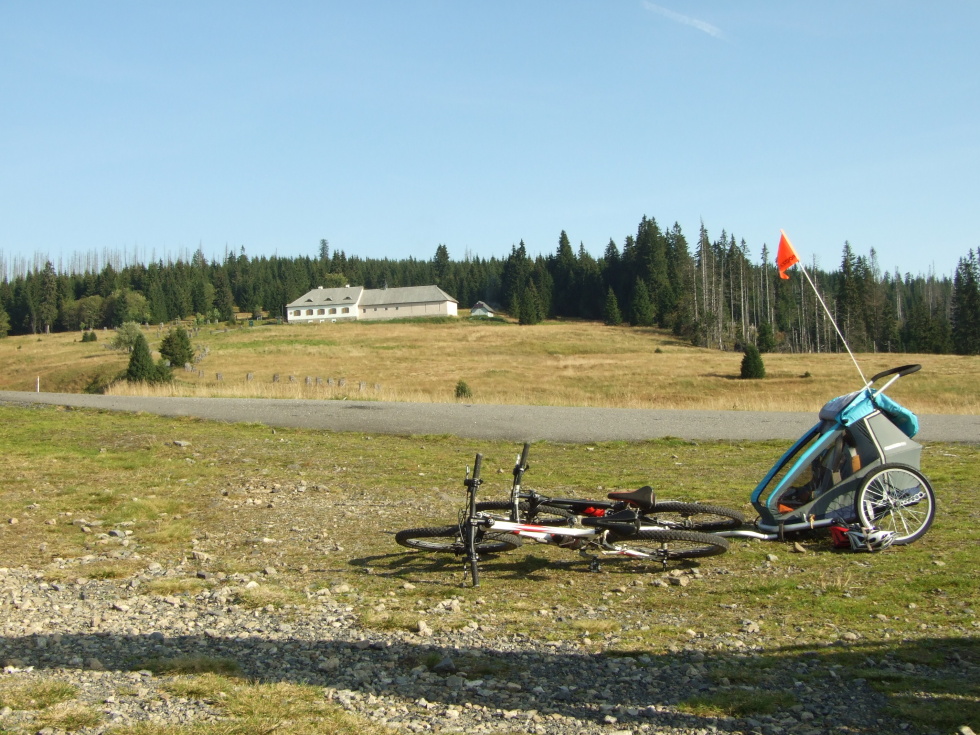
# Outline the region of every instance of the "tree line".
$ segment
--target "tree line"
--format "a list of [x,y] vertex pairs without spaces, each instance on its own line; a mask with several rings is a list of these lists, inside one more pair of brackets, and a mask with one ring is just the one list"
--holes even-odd
[[[665,229],[646,215],[620,246],[611,239],[600,257],[593,257],[581,243],[576,250],[563,230],[553,253],[531,257],[522,241],[505,257],[451,259],[446,245],[439,244],[431,260],[359,258],[333,249],[322,239],[316,257],[248,257],[243,249],[208,262],[200,250],[185,258],[147,263],[121,263],[119,254],[85,258],[85,266],[59,270],[48,260],[9,276],[0,257],[0,334],[20,334],[118,327],[126,322],[161,323],[190,319],[227,321],[241,312],[282,316],[285,305],[317,286],[334,287],[349,284],[372,288],[436,284],[458,300],[462,313],[478,301],[485,301],[527,325],[551,318],[576,318],[666,329],[698,346],[738,350],[751,343],[762,351],[831,352],[844,350],[838,333],[810,285],[793,269],[788,280],[780,279],[767,246],[753,259],[746,243],[723,231],[713,239],[703,225],[692,243],[677,224]],[[959,260],[954,277],[882,271],[875,251],[860,256],[845,242],[837,269],[824,271],[814,262],[805,267],[853,351],[980,354],[980,253],[971,250]]]

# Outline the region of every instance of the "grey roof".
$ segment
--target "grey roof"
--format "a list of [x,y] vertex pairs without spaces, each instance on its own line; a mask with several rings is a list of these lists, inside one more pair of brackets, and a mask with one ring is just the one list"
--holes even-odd
[[291,307],[340,306],[357,304],[364,287],[355,287],[331,288],[317,288],[310,291],[291,303],[287,304],[287,308]]
[[374,306],[400,304],[442,302],[447,301],[459,303],[436,285],[420,286],[364,290],[360,303],[361,306]]

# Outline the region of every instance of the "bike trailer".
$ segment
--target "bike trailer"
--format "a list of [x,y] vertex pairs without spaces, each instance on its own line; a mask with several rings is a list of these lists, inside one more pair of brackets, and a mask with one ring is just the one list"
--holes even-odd
[[919,432],[916,415],[882,393],[889,384],[875,392],[870,386],[883,377],[895,375],[893,380],[920,369],[919,365],[908,365],[878,374],[861,390],[832,399],[820,410],[817,423],[792,446],[769,471],[752,493],[751,501],[759,516],[757,526],[763,532],[779,534],[843,523],[870,527],[884,518],[886,523],[897,524],[895,544],[908,543],[923,534],[932,520],[934,508],[932,489],[919,471],[922,446],[912,439]]

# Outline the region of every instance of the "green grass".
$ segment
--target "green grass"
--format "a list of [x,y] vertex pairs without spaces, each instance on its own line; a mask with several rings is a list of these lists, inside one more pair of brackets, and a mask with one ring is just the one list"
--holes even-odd
[[788,709],[797,703],[793,693],[782,691],[755,691],[740,689],[731,689],[692,697],[681,703],[680,710],[704,717],[749,717],[757,715],[774,714]]
[[241,675],[241,668],[238,662],[229,658],[201,656],[185,656],[170,658],[152,658],[141,661],[133,669],[145,669],[158,674],[179,674],[183,675],[196,674],[213,674],[236,677]]
[[[46,581],[135,578],[151,564],[185,565],[183,575],[140,583],[144,594],[195,595],[212,584],[193,578],[195,568],[249,575],[259,586],[236,585],[237,604],[279,611],[285,620],[300,615],[320,590],[356,610],[362,626],[409,633],[423,617],[434,630],[459,630],[475,622],[490,635],[532,634],[540,639],[585,642],[589,653],[632,656],[666,665],[696,644],[704,650],[704,667],[714,688],[686,704],[692,712],[762,711],[764,696],[736,698],[723,692],[746,685],[770,693],[804,662],[808,681],[824,681],[832,668],[843,682],[862,679],[888,699],[887,718],[898,712],[912,733],[945,732],[975,719],[980,694],[960,672],[978,666],[977,524],[980,520],[980,498],[975,489],[980,447],[930,444],[923,453],[923,472],[933,480],[938,500],[936,523],[923,540],[874,555],[836,552],[821,533],[800,540],[807,553],[798,554],[789,543],[735,540],[729,553],[685,568],[699,573],[686,587],[664,586],[660,566],[610,562],[596,575],[575,552],[537,545],[483,560],[481,588],[464,587],[460,560],[407,551],[393,544],[392,531],[453,522],[463,497],[462,475],[478,450],[484,454],[482,497],[505,498],[518,446],[511,442],[470,440],[447,436],[383,436],[295,430],[141,415],[0,407],[0,508],[0,567],[36,569]],[[664,440],[583,445],[534,443],[525,485],[543,492],[600,497],[607,491],[653,484],[659,497],[735,506],[752,516],[747,495],[784,448],[785,442],[695,442]],[[240,680],[214,661],[157,661],[174,676],[193,673],[194,686],[221,687],[220,704],[245,733],[289,719],[274,732],[314,732],[327,721],[340,732],[377,732],[364,722],[310,702],[304,688],[288,689],[279,714],[247,708],[244,703],[280,691]],[[730,644],[739,636],[765,643],[747,660]],[[74,693],[26,695],[35,701],[71,704]],[[464,663],[492,673],[507,662],[485,657]],[[456,597],[459,611],[427,612]],[[759,624],[758,638],[744,637],[746,619]],[[143,728],[148,735],[206,730]],[[25,697],[0,687],[0,703]],[[138,558],[105,559],[105,552],[133,552]],[[107,536],[114,528],[133,532],[125,538]],[[194,561],[195,550],[209,555],[210,561]]]
[[14,710],[33,710],[46,709],[73,700],[78,692],[77,687],[63,682],[53,680],[21,684],[11,680],[0,680],[0,708],[9,707]]

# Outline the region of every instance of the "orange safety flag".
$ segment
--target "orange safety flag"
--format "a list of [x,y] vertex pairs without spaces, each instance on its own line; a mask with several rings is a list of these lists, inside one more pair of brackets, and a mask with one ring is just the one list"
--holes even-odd
[[783,279],[789,279],[785,272],[788,269],[799,262],[799,258],[795,250],[784,232],[782,230],[777,252],[776,262],[780,277]]

